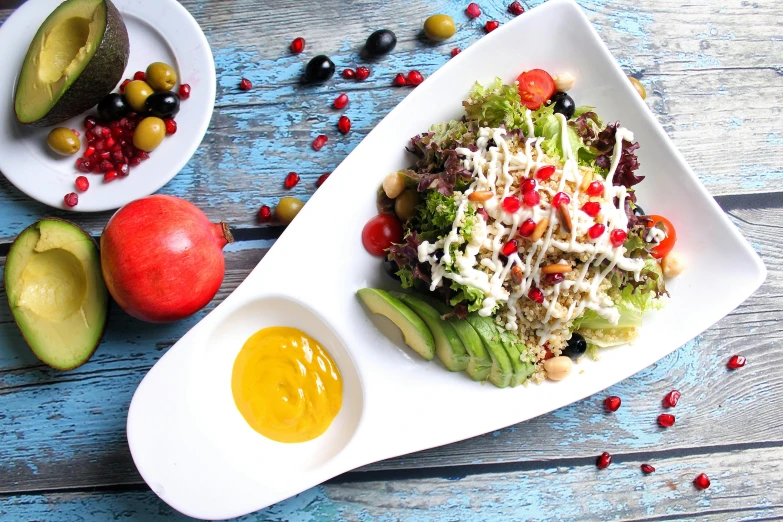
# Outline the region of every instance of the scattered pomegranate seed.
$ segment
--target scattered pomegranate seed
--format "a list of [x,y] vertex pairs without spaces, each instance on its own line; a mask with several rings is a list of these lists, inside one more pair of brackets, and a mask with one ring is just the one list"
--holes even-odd
[[551,203],[553,207],[558,207],[562,204],[568,205],[570,203],[571,199],[569,195],[563,192],[557,192],[553,198]]
[[417,86],[423,82],[423,77],[419,71],[415,70],[411,70],[407,76],[407,80],[410,85]]
[[337,126],[339,131],[343,134],[350,132],[351,126],[351,120],[346,116],[344,115],[339,118]]
[[71,207],[75,207],[78,203],[78,196],[76,193],[72,192],[73,193],[69,193],[64,196],[64,202],[66,206]]
[[81,135],[81,134],[78,130],[74,129],[71,129],[72,132],[78,137],[82,136]]
[[334,108],[338,109],[342,109],[348,104],[349,100],[347,94],[343,93],[338,96],[333,102],[333,104]]
[[252,85],[251,81],[246,78],[242,78],[239,84],[239,89],[245,91],[252,89]]
[[489,218],[488,214],[484,208],[480,208],[475,212],[480,216],[481,216],[484,221],[487,221]]
[[345,79],[354,79],[356,76],[356,72],[352,69],[344,69],[342,73],[342,77]]
[[608,468],[612,461],[612,456],[607,452],[603,452],[598,458],[596,464],[599,469],[603,469]]
[[591,217],[597,216],[601,212],[601,207],[600,203],[596,202],[588,202],[583,205],[581,210]]
[[675,419],[674,415],[668,414],[662,414],[658,416],[657,422],[660,426],[666,428],[673,426],[675,423]]
[[542,304],[544,300],[544,295],[542,290],[533,286],[528,293],[528,298],[537,303]]
[[328,137],[326,135],[320,134],[322,135],[318,135],[313,141],[312,144],[312,148],[317,151],[320,151],[326,143],[328,141]]
[[362,66],[357,68],[355,73],[356,77],[357,80],[362,81],[366,79],[370,76],[370,69],[364,66]]
[[101,127],[101,135],[105,138],[109,138],[111,135],[111,129],[107,127]]
[[676,390],[672,390],[665,396],[663,400],[663,404],[665,407],[672,408],[676,406],[681,396],[680,392]]
[[289,172],[284,180],[284,184],[285,188],[290,189],[297,185],[300,180],[300,176],[294,172]]
[[165,125],[167,135],[172,135],[176,133],[177,129],[177,124],[175,120],[171,118],[167,118],[163,120]]
[[461,51],[461,49],[456,47],[451,50],[451,57],[454,57],[458,55]]
[[648,464],[641,464],[641,469],[644,474],[650,474],[654,472],[655,472],[655,468],[652,466]]
[[508,7],[508,11],[515,16],[518,16],[524,13],[525,11],[524,7],[517,1],[513,1]]
[[116,170],[110,170],[106,172],[105,172],[103,176],[103,181],[106,183],[112,181],[118,177],[118,174]]
[[327,173],[320,175],[316,182],[316,186],[319,187],[327,180],[330,175],[330,173]]
[[599,181],[592,181],[588,186],[586,193],[590,196],[600,196],[604,191],[604,184]]
[[500,24],[497,20],[486,21],[484,28],[487,33],[489,33],[493,31],[498,28]]
[[540,167],[536,170],[535,177],[540,180],[546,180],[550,178],[556,171],[556,167],[552,165],[545,165]]
[[730,358],[726,366],[730,369],[735,370],[745,366],[746,362],[746,357],[739,355],[735,355]]
[[400,73],[396,75],[393,81],[393,85],[396,86],[404,86],[408,83],[404,75]]
[[86,130],[89,130],[95,127],[97,123],[94,117],[90,116],[88,116],[84,118],[83,124]]
[[502,207],[505,212],[512,214],[518,211],[521,207],[521,203],[518,197],[512,196],[508,196],[502,200]]
[[191,88],[189,84],[181,84],[178,91],[181,100],[185,100],[189,98],[191,92]]
[[596,239],[600,237],[605,231],[605,225],[599,223],[592,226],[588,229],[588,236],[592,239]]
[[78,176],[75,181],[75,188],[81,192],[84,192],[88,190],[89,186],[89,180],[84,176]]
[[612,246],[616,248],[621,246],[625,241],[627,237],[627,233],[620,229],[615,229],[610,232],[610,241]]
[[502,250],[502,254],[506,256],[510,256],[513,253],[517,251],[517,243],[515,240],[511,240],[505,244]]
[[523,200],[526,206],[532,207],[537,206],[540,202],[540,194],[536,191],[533,191],[523,194]]
[[557,284],[563,281],[565,278],[564,274],[559,273],[555,273],[553,274],[548,274],[545,276],[545,280],[548,284],[553,285]]
[[262,205],[258,213],[258,216],[260,220],[264,222],[269,221],[271,220],[272,216],[272,212],[270,207],[266,205]]
[[469,17],[474,19],[479,17],[481,14],[481,10],[479,6],[475,3],[470,3],[467,7],[465,11],[466,15]]
[[86,158],[88,158],[94,154],[96,149],[93,145],[89,145],[88,148],[87,146],[83,155]]
[[120,94],[124,94],[127,84],[131,82],[133,80],[127,79],[125,79],[120,85],[118,90]]
[[523,237],[529,237],[534,231],[536,226],[536,222],[531,218],[529,218],[520,225],[519,230],[519,235]]
[[147,81],[146,80],[146,73],[143,71],[138,71],[133,75],[133,80]]
[[697,489],[704,490],[710,487],[711,483],[707,475],[702,473],[695,477],[694,482],[693,480],[694,485]]
[[298,54],[304,51],[305,47],[305,39],[301,37],[296,37],[292,42],[290,46],[291,52],[295,54]]
[[607,410],[613,412],[617,411],[621,405],[621,401],[620,397],[616,396],[610,396],[605,399],[604,404]]
[[521,188],[523,193],[531,192],[532,191],[536,189],[537,184],[535,180],[535,179],[528,178],[523,181]]

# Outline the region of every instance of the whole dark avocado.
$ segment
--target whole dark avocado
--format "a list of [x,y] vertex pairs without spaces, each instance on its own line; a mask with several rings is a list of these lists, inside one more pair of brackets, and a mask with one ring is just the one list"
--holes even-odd
[[128,62],[129,50],[129,41],[126,27],[122,16],[110,0],[65,0],[49,15],[38,30],[29,47],[21,69],[14,99],[14,107],[17,120],[21,123],[35,127],[44,127],[56,125],[82,113],[98,104],[106,94],[112,91],[121,79]]

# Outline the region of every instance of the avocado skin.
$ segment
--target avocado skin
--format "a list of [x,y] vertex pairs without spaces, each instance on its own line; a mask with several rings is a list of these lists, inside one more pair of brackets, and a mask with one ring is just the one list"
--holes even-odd
[[79,76],[52,107],[47,114],[37,121],[22,123],[37,128],[54,126],[93,108],[104,96],[115,88],[122,78],[128,61],[130,47],[126,26],[120,13],[110,0],[104,0],[106,7],[106,28],[102,39],[93,57]]

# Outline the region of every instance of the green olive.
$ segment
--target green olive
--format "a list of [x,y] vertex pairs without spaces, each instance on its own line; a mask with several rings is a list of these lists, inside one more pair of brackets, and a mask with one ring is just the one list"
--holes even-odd
[[644,87],[641,82],[637,79],[629,76],[630,77],[628,77],[631,83],[637,92],[641,97],[643,100],[646,99],[646,91]]
[[47,137],[47,142],[51,149],[55,152],[62,155],[72,155],[79,151],[81,144],[79,138],[73,130],[63,127],[59,127],[52,130]]
[[395,213],[400,220],[407,221],[415,215],[419,197],[417,191],[409,189],[407,189],[395,199],[395,208],[394,206]]
[[427,38],[436,41],[443,41],[452,37],[456,31],[455,25],[453,19],[449,15],[443,14],[435,14],[426,19],[424,26],[424,31]]
[[146,82],[156,91],[167,91],[173,89],[177,81],[177,74],[171,66],[162,62],[154,62],[147,67],[146,74]]
[[127,102],[132,108],[135,111],[140,113],[144,111],[146,107],[145,104],[147,98],[153,93],[153,89],[145,81],[135,80],[126,85],[124,95]]
[[166,134],[166,128],[163,120],[156,117],[146,117],[137,126],[133,135],[133,142],[134,146],[146,152],[150,152],[159,146]]
[[304,202],[294,197],[282,197],[279,201],[275,210],[275,215],[282,223],[287,224],[291,223],[304,205]]

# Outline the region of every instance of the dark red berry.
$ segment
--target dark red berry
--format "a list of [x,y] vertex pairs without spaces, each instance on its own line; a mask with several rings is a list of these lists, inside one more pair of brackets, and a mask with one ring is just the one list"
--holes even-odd
[[333,100],[333,104],[334,108],[338,109],[342,109],[348,104],[349,100],[347,94],[343,93]]
[[289,172],[284,180],[284,184],[285,188],[290,189],[297,185],[300,180],[300,176],[294,172]]
[[655,472],[655,468],[652,466],[648,464],[641,464],[641,469],[644,474],[650,474],[654,472]]
[[544,165],[536,170],[535,177],[540,180],[546,180],[550,178],[556,171],[556,167],[552,165]]
[[657,422],[660,426],[666,428],[673,426],[675,423],[675,419],[674,415],[668,414],[662,414],[658,416]]
[[125,157],[121,151],[116,151],[111,153],[111,157],[110,160],[114,162],[116,164],[124,163],[125,161]]
[[191,93],[191,88],[189,84],[181,84],[178,90],[178,93],[181,100],[185,100],[189,98]]
[[357,80],[362,81],[366,79],[370,76],[370,69],[364,66],[363,66],[356,68],[355,75]]
[[456,47],[451,50],[451,57],[454,57],[458,55],[461,51],[461,49]]
[[592,239],[596,239],[602,235],[605,231],[605,225],[599,223],[592,226],[588,229],[588,236]]
[[586,193],[590,196],[600,196],[604,191],[604,186],[602,182],[596,181],[592,181],[588,186]]
[[84,176],[78,176],[75,181],[75,188],[81,192],[85,192],[89,187],[89,180]]
[[596,202],[588,202],[583,205],[581,210],[587,214],[588,216],[593,217],[597,216],[601,212],[601,207],[600,203]]
[[345,79],[354,79],[356,76],[356,72],[352,69],[344,69],[342,73],[342,77]]
[[603,452],[598,458],[596,464],[599,469],[603,469],[608,468],[612,461],[612,456],[607,452]]
[[129,165],[126,163],[121,163],[117,165],[116,171],[118,176],[121,177],[127,177],[129,174]]
[[239,89],[245,91],[252,89],[252,82],[246,78],[242,78],[239,84]]
[[83,159],[80,164],[78,159],[76,165],[79,171],[84,173],[88,173],[90,172],[92,167],[92,163],[89,160],[85,159]]
[[316,186],[319,187],[327,180],[330,175],[330,173],[327,173],[320,175],[316,182]]
[[711,483],[707,475],[702,473],[695,477],[694,482],[693,480],[694,485],[697,489],[704,490],[710,487]]
[[[116,142],[113,137],[110,135],[106,138],[105,142],[105,146],[108,150],[115,146]],[[108,129],[106,130],[109,130],[109,134],[112,132]]]
[[554,273],[552,274],[547,274],[545,277],[545,281],[547,284],[554,285],[559,283],[563,281],[565,278],[564,274],[560,273]]
[[64,201],[65,205],[69,207],[73,207],[77,205],[78,203],[78,196],[76,193],[72,192],[73,193],[69,193],[64,196]]
[[554,207],[558,207],[562,204],[568,205],[570,203],[571,199],[569,195],[563,192],[557,192],[553,198],[551,204]]
[[507,213],[512,214],[518,211],[521,207],[521,203],[518,197],[512,196],[508,196],[502,200],[502,205],[503,210]]
[[665,407],[672,408],[676,406],[681,396],[680,392],[676,390],[672,390],[665,396],[663,400],[663,404]]
[[502,250],[502,254],[506,256],[510,256],[513,253],[517,251],[517,243],[515,240],[511,240],[505,244]]
[[121,84],[119,88],[119,93],[124,94],[127,84],[131,82],[131,80],[129,79],[125,79]]
[[526,206],[532,207],[537,206],[540,202],[540,194],[536,191],[531,191],[523,194],[523,200]]
[[735,355],[730,358],[726,366],[730,369],[735,370],[745,366],[746,362],[746,357],[739,355]]
[[177,125],[175,120],[171,118],[167,118],[163,120],[165,125],[167,135],[172,135],[176,133],[177,129]]
[[134,74],[133,79],[135,80],[146,81],[146,73],[143,71],[138,71]]
[[83,155],[86,158],[88,158],[94,154],[96,149],[95,148],[94,146],[90,145],[85,150],[85,151]]
[[400,73],[396,75],[393,81],[393,85],[396,86],[404,86],[408,83],[404,75]]
[[489,33],[493,31],[498,28],[500,24],[497,20],[486,21],[484,28],[487,33]]
[[521,186],[523,194],[535,190],[537,185],[537,184],[535,180],[536,179],[528,178],[523,181]]
[[508,7],[508,11],[515,16],[518,16],[524,13],[525,11],[524,7],[517,1],[513,1]]
[[313,141],[312,144],[312,148],[317,151],[320,151],[326,143],[328,141],[328,137],[326,135],[320,134],[322,135],[318,135]]
[[111,158],[111,154],[112,154],[109,150],[105,150],[99,153],[99,155],[100,159],[105,160],[110,160]]
[[519,235],[523,237],[527,237],[531,236],[534,231],[536,226],[536,222],[531,218],[529,218],[520,224],[519,231]]
[[612,246],[616,248],[624,244],[627,237],[627,233],[620,229],[615,229],[610,232],[610,241]]
[[301,37],[296,37],[292,42],[290,46],[291,52],[295,54],[298,54],[304,51],[305,47],[305,39]]
[[103,176],[103,181],[106,183],[115,180],[118,176],[118,174],[116,170],[110,170],[106,172],[105,172]]
[[97,123],[95,118],[91,116],[88,116],[84,118],[83,124],[86,130],[88,130],[93,129],[96,125]]
[[481,10],[479,6],[475,3],[470,3],[467,7],[465,11],[466,15],[471,18],[478,18],[481,14]]
[[621,405],[621,401],[620,397],[616,396],[610,396],[605,399],[604,404],[607,410],[613,412],[617,411]]
[[270,207],[266,205],[262,205],[258,213],[258,216],[261,221],[264,222],[270,221],[272,217],[272,212]]
[[346,116],[344,115],[339,118],[337,126],[339,131],[343,134],[347,134],[351,128],[351,120]]
[[410,85],[417,86],[423,82],[423,77],[419,71],[415,70],[411,70],[407,76],[407,81]]
[[102,172],[106,172],[113,169],[114,165],[108,160],[103,160],[100,164],[100,169]]
[[529,299],[539,304],[542,304],[544,300],[544,295],[542,290],[533,286],[529,291],[528,294]]

